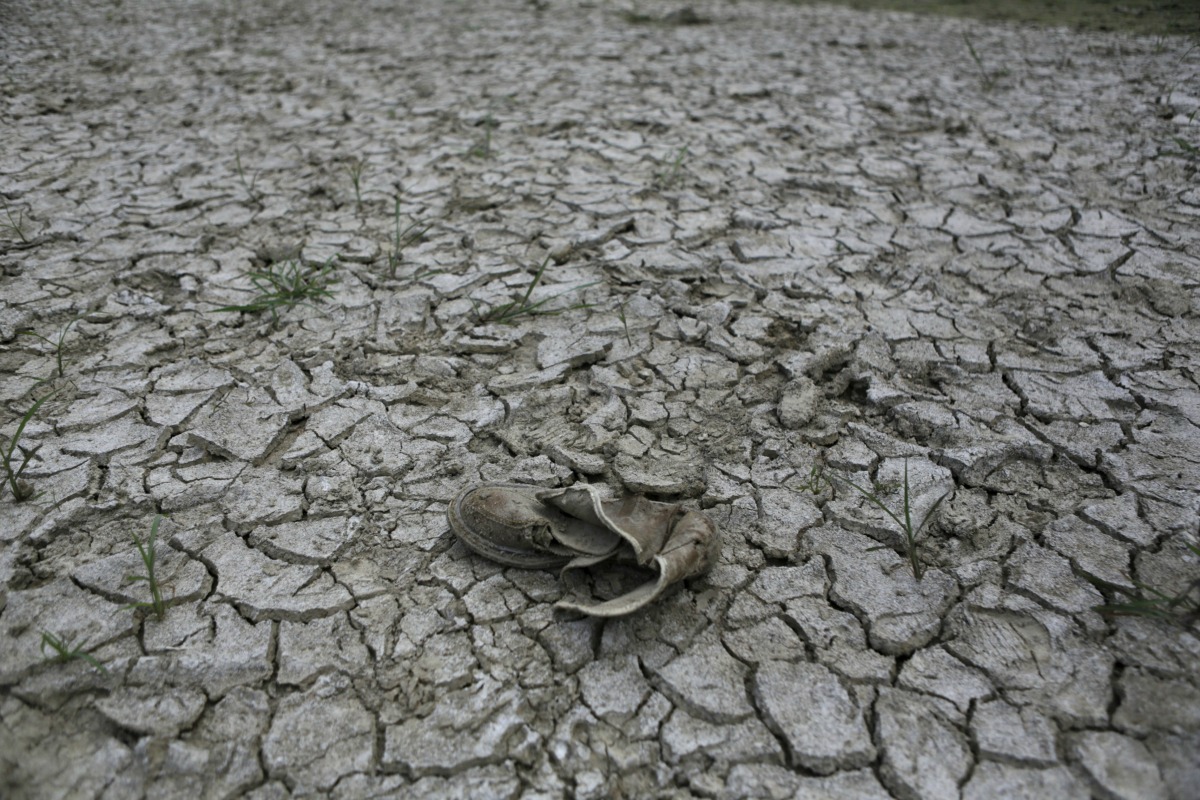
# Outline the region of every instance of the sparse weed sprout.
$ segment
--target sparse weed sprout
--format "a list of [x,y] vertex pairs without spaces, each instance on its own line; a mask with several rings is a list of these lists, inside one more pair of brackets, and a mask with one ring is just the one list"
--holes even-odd
[[247,194],[250,201],[256,204],[260,202],[260,195],[256,189],[256,184],[261,171],[256,171],[249,179],[243,166],[239,151],[235,155],[235,165],[239,180]]
[[989,90],[994,87],[995,83],[998,79],[1007,75],[1007,70],[1003,69],[992,71],[987,69],[982,58],[975,48],[972,41],[968,35],[964,31],[963,39],[968,49],[970,55],[980,73],[984,90]]
[[625,308],[628,301],[627,297],[618,304],[618,316],[623,326],[625,336],[628,345],[632,348],[633,344],[631,336],[629,331]]
[[54,349],[57,367],[57,374],[60,378],[64,377],[63,354],[63,347],[66,336],[69,330],[78,320],[78,318],[69,321],[60,331],[55,341],[32,330],[23,330],[18,332],[18,334],[32,337],[39,339],[48,344]]
[[[107,669],[102,663],[78,646],[70,647],[70,638],[61,638],[48,631],[42,631],[40,649],[46,659],[61,663],[73,660],[83,660],[101,672],[107,674]],[[48,647],[53,651],[53,655],[45,653]]]
[[[54,390],[35,402],[33,406],[23,415],[13,435],[0,451],[0,466],[3,470],[3,482],[9,486],[15,501],[19,502],[33,497],[33,489],[21,476],[40,445],[30,448],[20,446],[19,441],[28,423],[46,401],[56,394],[58,390]],[[19,450],[20,456],[17,464],[17,454]]]
[[[1167,150],[1166,153],[1170,155],[1174,155],[1194,161],[1200,159],[1200,148],[1181,137],[1173,135],[1172,140],[1179,150],[1173,151]],[[1200,109],[1191,112],[1187,119],[1188,126],[1192,126]]]
[[[392,245],[387,257],[389,276],[395,280],[398,267],[403,263],[403,251],[407,248],[424,240],[429,227],[415,221],[406,226],[402,226],[400,196],[394,198],[394,227]],[[441,271],[422,271],[412,276],[413,280],[435,274]]]
[[134,603],[125,608],[130,609],[149,609],[161,620],[164,616],[169,603],[163,598],[162,589],[156,574],[156,549],[158,533],[163,517],[157,516],[152,525],[150,533],[144,543],[134,530],[132,534],[135,544],[146,570],[145,575],[134,575],[126,576],[125,583],[146,582],[151,594],[151,601]]
[[356,208],[360,214],[362,210],[362,205],[361,178],[366,166],[365,162],[360,159],[354,159],[348,167],[348,171],[353,187],[356,200]]
[[684,161],[689,154],[689,150],[688,146],[684,145],[677,150],[672,161],[668,164],[656,175],[655,182],[661,188],[668,188],[673,186],[680,180]]
[[822,494],[824,486],[831,483],[826,477],[821,463],[814,463],[804,484],[803,488],[815,496]]
[[468,150],[468,156],[485,159],[490,159],[493,153],[492,146],[492,137],[496,124],[494,117],[490,111],[483,119],[482,124],[484,131],[482,141],[478,142]]
[[339,282],[333,275],[336,257],[332,257],[322,265],[306,265],[300,260],[272,263],[261,269],[250,272],[249,276],[258,293],[248,303],[221,307],[213,310],[217,312],[254,312],[270,311],[273,322],[278,320],[279,308],[289,309],[299,304],[312,305],[311,300],[332,296],[332,287]]
[[495,322],[508,324],[525,315],[551,315],[574,309],[589,308],[592,304],[580,303],[563,308],[549,310],[544,308],[545,304],[568,293],[581,290],[596,283],[592,282],[575,287],[531,303],[530,299],[552,257],[547,256],[540,266],[529,286],[520,300],[499,305],[481,313],[476,309],[480,321],[486,323]]
[[837,481],[850,487],[886,514],[898,527],[904,538],[906,554],[916,580],[921,581],[925,569],[920,559],[918,539],[925,526],[933,517],[937,509],[951,492],[945,493],[935,501],[918,525],[913,525],[908,470],[908,462],[906,457],[905,461],[902,489],[902,517],[890,509],[880,500],[879,495],[887,490],[882,484],[875,484],[872,492],[844,478],[826,476],[819,467],[814,467],[805,487],[814,494],[820,493],[820,485],[823,480],[832,484]]
[[1200,148],[1179,137],[1173,137],[1173,140],[1179,148],[1178,155],[1193,159],[1200,157]]
[[5,203],[4,205],[5,221],[0,224],[0,229],[9,230],[23,244],[29,244],[31,241],[25,232],[24,224],[25,222],[25,215],[23,211],[18,211],[15,218],[11,208]]
[[[1169,594],[1149,585],[1134,581],[1134,585],[1142,596],[1136,598],[1127,588],[1095,578],[1088,578],[1097,587],[1132,596],[1129,601],[1118,603],[1108,603],[1094,607],[1096,611],[1108,617],[1121,616],[1139,616],[1156,619],[1185,626],[1193,626],[1200,622],[1200,578],[1194,579],[1183,589],[1175,594]],[[1185,547],[1200,558],[1200,546],[1189,543]]]

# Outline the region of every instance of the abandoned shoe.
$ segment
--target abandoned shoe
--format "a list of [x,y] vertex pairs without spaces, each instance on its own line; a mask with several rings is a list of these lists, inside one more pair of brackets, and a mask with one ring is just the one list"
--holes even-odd
[[537,497],[544,489],[521,485],[492,484],[468,488],[451,501],[448,514],[451,529],[467,547],[479,554],[505,565],[523,568],[562,568],[576,559],[594,563],[612,556],[623,542],[618,535],[597,525],[570,516],[559,509],[545,504]]
[[656,599],[668,586],[708,570],[719,558],[720,536],[715,524],[703,513],[637,496],[607,499],[593,485],[581,484],[566,489],[544,490],[522,485],[487,485],[469,488],[455,498],[448,511],[451,528],[464,544],[479,554],[506,565],[525,568],[560,568],[564,570],[593,566],[617,556],[653,570],[656,577],[632,591],[610,600],[590,605],[563,601],[556,606],[595,616],[611,617],[629,614]]
[[[565,489],[546,491],[539,494],[540,499],[572,516],[617,533],[633,552],[636,564],[650,568],[657,573],[656,577],[629,592],[607,601],[591,604],[560,601],[556,607],[602,617],[614,617],[628,614],[649,604],[673,584],[706,571],[718,561],[721,543],[719,531],[711,519],[701,512],[684,509],[679,505],[652,501],[640,496],[628,496],[618,499],[604,499],[594,485],[582,484]],[[564,570],[588,565],[581,559],[564,565]]]

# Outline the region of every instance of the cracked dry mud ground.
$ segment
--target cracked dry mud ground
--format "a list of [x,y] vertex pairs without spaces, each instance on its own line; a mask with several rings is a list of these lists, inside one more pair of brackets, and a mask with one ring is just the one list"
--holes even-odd
[[[57,389],[25,430],[34,500],[0,499],[0,793],[7,797],[416,797],[1187,798],[1200,782],[1200,641],[1192,630],[1142,618],[1103,618],[1093,579],[1179,591],[1194,579],[1200,477],[1198,164],[1175,141],[1194,142],[1200,59],[1186,41],[1081,34],[763,2],[697,4],[708,25],[639,24],[614,3],[502,3],[402,3],[0,3],[0,76],[3,86],[0,192],[10,215],[0,237],[1,433],[6,442],[36,398]],[[447,499],[481,479],[556,485],[598,480],[705,507],[725,531],[721,564],[642,613],[614,621],[575,619],[550,610],[566,589],[552,573],[504,569],[467,553],[447,532]],[[213,312],[249,298],[247,271],[300,248],[309,264],[337,257],[334,297],[271,315]],[[894,524],[842,482],[809,491],[812,469],[878,489],[893,509],[906,462],[918,517],[952,487],[927,529],[924,580],[914,581]],[[146,597],[132,540],[163,514],[158,571],[172,605],[161,621],[125,607]],[[550,256],[534,295],[566,313],[481,325],[479,311],[518,298]],[[107,667],[43,659],[41,631],[66,637]],[[401,224],[429,228],[389,263],[397,192]],[[65,338],[63,378],[46,342],[76,317]]]

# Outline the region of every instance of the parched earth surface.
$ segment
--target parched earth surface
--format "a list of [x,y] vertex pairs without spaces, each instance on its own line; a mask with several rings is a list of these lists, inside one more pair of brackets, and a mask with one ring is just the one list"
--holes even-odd
[[[1199,54],[1184,40],[1095,35],[747,0],[680,8],[652,2],[150,2],[49,4],[0,1],[0,387],[4,447],[40,398],[19,442],[38,449],[25,471],[33,499],[0,498],[0,786],[4,797],[925,798],[1188,798],[1200,783],[1200,638],[1184,624],[1097,613],[1143,585],[1173,596],[1200,576],[1194,545],[1200,508],[1200,191],[1197,180]],[[607,484],[706,509],[724,530],[721,563],[638,614],[606,622],[553,611],[562,596],[611,593],[620,574],[577,580],[490,564],[454,541],[444,518],[449,498],[479,481]],[[253,275],[324,269],[329,294],[273,313],[216,310],[255,302]],[[154,564],[166,614],[129,607],[151,599],[133,536],[145,543],[160,515]],[[903,519],[905,470],[923,577],[917,582],[897,523],[851,484]],[[504,324],[487,317],[527,295],[539,307]],[[44,632],[93,659],[53,660]]]

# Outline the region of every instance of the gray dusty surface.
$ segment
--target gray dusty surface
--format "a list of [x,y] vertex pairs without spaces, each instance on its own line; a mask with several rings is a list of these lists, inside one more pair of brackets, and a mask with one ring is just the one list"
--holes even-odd
[[[1180,592],[1194,578],[1200,479],[1200,200],[1195,161],[1174,140],[1196,143],[1200,58],[1186,43],[745,1],[694,6],[708,24],[657,23],[674,5],[589,3],[43,3],[0,1],[0,190],[8,215],[0,234],[0,433],[6,442],[36,398],[57,389],[24,431],[34,500],[0,499],[0,763],[4,797],[275,797],[1184,798],[1200,783],[1200,641],[1192,630],[1141,618],[1105,619],[1093,607],[1123,598],[1088,579]],[[562,585],[555,574],[504,569],[471,555],[448,534],[446,500],[481,479],[556,485],[595,480],[705,507],[724,528],[722,563],[643,613],[612,622],[553,613],[563,593],[615,588]],[[251,299],[249,272],[297,253],[310,265],[336,258],[334,295],[272,316],[213,311]],[[894,523],[845,484],[876,485],[883,504],[899,511],[905,463],[918,520],[949,492],[928,523],[916,582]],[[162,513],[158,574],[171,605],[162,621],[126,607],[148,597],[133,542]],[[488,325],[479,314],[521,296],[550,258],[532,298],[568,312]],[[41,632],[62,636],[107,667],[43,658]],[[428,226],[426,236],[393,253],[394,197],[402,226]],[[47,342],[76,317],[63,342],[63,378]]]

